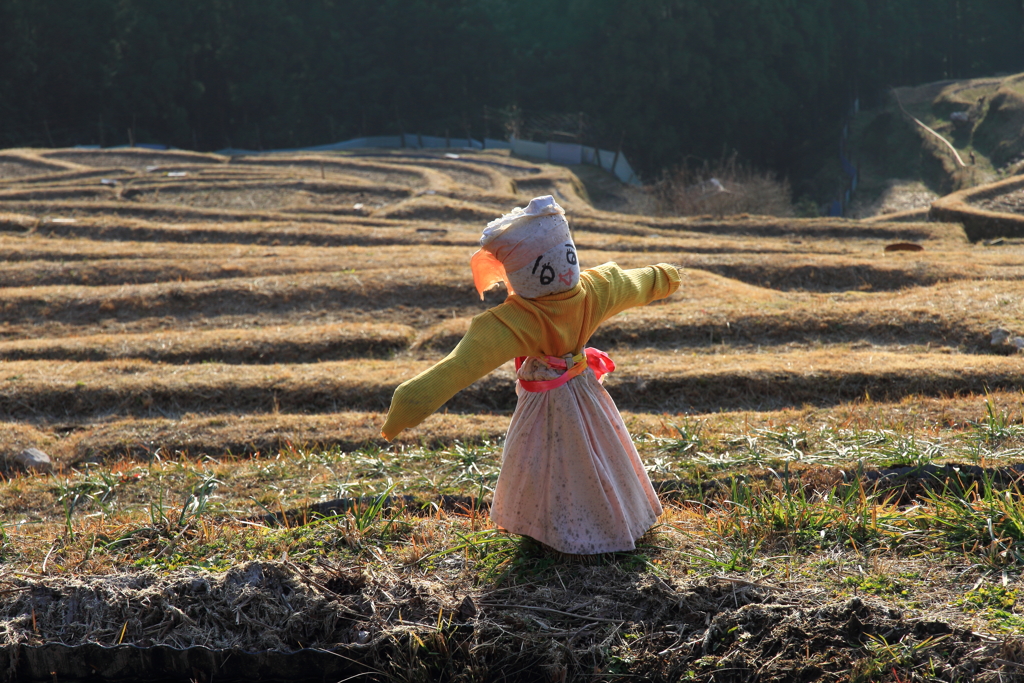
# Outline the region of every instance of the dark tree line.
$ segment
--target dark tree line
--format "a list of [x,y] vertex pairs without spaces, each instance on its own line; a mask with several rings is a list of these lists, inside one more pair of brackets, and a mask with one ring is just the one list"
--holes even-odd
[[484,111],[585,113],[592,122],[588,142],[614,148],[621,142],[631,161],[649,175],[689,157],[716,157],[726,150],[785,172],[822,141],[833,139],[839,119],[856,96],[866,103],[879,100],[889,86],[1024,70],[1024,9],[1018,0],[414,0],[0,0],[0,147],[159,142],[191,149],[295,147],[367,135],[404,132],[503,137],[502,121]]

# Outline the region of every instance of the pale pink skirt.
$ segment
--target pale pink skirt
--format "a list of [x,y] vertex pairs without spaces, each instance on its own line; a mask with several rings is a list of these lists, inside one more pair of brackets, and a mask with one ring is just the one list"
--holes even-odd
[[[518,403],[507,434],[500,475],[495,490],[490,514],[494,523],[510,532],[529,536],[566,554],[594,554],[635,549],[635,540],[653,525],[663,510],[615,404],[589,368],[559,388],[539,393],[527,392],[517,384]],[[546,367],[540,360],[530,358],[517,373],[524,380],[548,380],[560,374]]]

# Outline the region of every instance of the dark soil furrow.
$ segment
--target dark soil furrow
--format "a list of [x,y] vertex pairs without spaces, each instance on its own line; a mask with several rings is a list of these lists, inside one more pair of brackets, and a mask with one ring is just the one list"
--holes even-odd
[[[2,204],[7,210],[41,216],[83,217],[96,216],[119,218],[133,218],[156,219],[163,223],[235,222],[243,226],[254,221],[268,221],[286,222],[295,219],[285,212],[273,211],[255,211],[242,209],[190,207],[181,205],[147,204],[132,202],[112,202],[108,201],[80,202],[65,201],[48,203],[39,201],[7,201]],[[335,207],[325,206],[323,212],[316,215],[319,221],[327,224],[352,222],[351,215],[364,216],[366,212],[360,212],[350,207],[341,206]],[[387,221],[370,219],[361,222],[365,225],[389,225]],[[47,223],[40,229],[44,233],[51,232],[57,226]]]
[[57,360],[78,362],[138,359],[171,364],[214,362],[232,364],[314,363],[322,361],[364,357],[388,357],[408,347],[414,335],[412,328],[399,325],[350,324],[346,325],[317,325],[247,329],[193,330],[145,335],[111,335],[79,336],[57,339],[38,339],[0,343],[0,360]]
[[[149,224],[142,226],[127,224],[60,223],[46,222],[37,229],[40,234],[55,237],[71,237],[101,240],[182,243],[247,244],[295,246],[385,246],[413,244],[442,244],[454,246],[477,247],[478,243],[471,236],[453,233],[444,228],[412,227],[408,223],[377,219],[362,219],[355,223],[351,217],[361,215],[356,209],[348,209],[346,213],[330,214],[318,213],[303,221],[294,216],[278,215],[266,223],[256,221],[239,225],[198,226],[190,224],[184,226]],[[148,213],[146,217],[160,215],[163,219],[176,212],[173,208]],[[181,220],[193,220],[193,216],[184,216]],[[113,212],[128,216],[133,212]],[[210,222],[219,222],[219,217],[212,217]]]
[[[378,433],[385,417],[382,409],[368,412],[360,411],[311,414],[267,413],[246,415],[243,420],[227,414],[143,418],[105,419],[94,422],[76,419],[30,424],[0,421],[0,432],[6,436],[0,444],[0,459],[32,444],[56,455],[61,462],[75,463],[85,459],[102,460],[126,458],[150,459],[155,452],[213,456],[271,453],[295,447],[337,447],[348,453],[371,443],[384,444]],[[691,422],[732,433],[792,423],[810,431],[833,428],[836,419],[873,424],[881,413],[908,424],[932,423],[972,428],[987,400],[974,396],[951,397],[916,397],[892,403],[870,400],[849,403],[836,410],[806,406],[765,411],[715,412],[698,416],[622,411],[631,433],[678,437],[675,426]],[[396,443],[416,446],[473,443],[482,439],[500,440],[508,428],[508,414],[440,412],[430,417],[422,426],[399,434]],[[1002,407],[1019,405],[1019,392],[990,392],[987,399]],[[821,490],[822,479],[830,486],[843,479],[841,473],[831,477],[808,476],[809,493]],[[734,473],[724,474],[719,478],[708,479],[707,488],[726,489]],[[777,482],[779,474],[767,472],[760,476]],[[661,487],[667,496],[674,488],[668,484]],[[696,497],[701,491],[688,489]]]
[[[18,574],[0,605],[12,617],[8,643],[0,651],[0,661],[13,683],[37,683],[45,673],[61,680],[85,680],[95,671],[112,672],[111,680],[290,680],[299,683],[360,678],[376,681],[408,680],[410,670],[426,680],[447,680],[455,672],[468,681],[583,681],[599,675],[613,680],[802,681],[848,680],[852,671],[885,672],[864,680],[905,680],[897,672],[934,671],[933,680],[1012,680],[1019,665],[1008,657],[1017,641],[990,637],[946,621],[893,607],[876,597],[835,598],[819,591],[718,576],[700,578],[650,577],[618,558],[587,568],[562,567],[558,582],[535,570],[530,584],[495,587],[482,583],[413,580],[326,561],[319,562],[263,561],[240,562],[225,572],[208,572],[193,568],[79,577]],[[134,528],[112,542],[160,546],[167,538]],[[623,658],[604,644],[623,632],[643,634]],[[878,642],[905,656],[881,659]]]
[[393,185],[364,182],[340,182],[336,180],[291,179],[269,176],[265,178],[227,179],[221,180],[206,175],[191,183],[183,182],[179,179],[165,180],[143,177],[135,180],[122,191],[122,198],[127,199],[139,194],[155,192],[177,195],[186,195],[191,194],[202,195],[224,191],[261,189],[285,193],[302,191],[326,195],[364,192],[372,195],[394,199],[411,196],[412,191],[404,187]]
[[590,342],[601,347],[630,346],[694,347],[721,345],[729,347],[793,344],[809,345],[858,344],[878,346],[912,344],[917,348],[924,346],[958,348],[974,353],[993,353],[990,334],[991,325],[947,319],[920,319],[911,312],[905,316],[886,315],[875,318],[865,316],[853,319],[833,312],[813,318],[781,314],[761,316],[753,315],[732,317],[725,321],[708,320],[686,324],[680,323],[666,323],[657,327],[614,321],[601,327]]
[[78,186],[83,181],[87,181],[91,184],[96,183],[96,179],[109,178],[134,178],[139,176],[135,170],[127,169],[106,168],[108,169],[82,170],[63,170],[26,178],[4,178],[0,175],[0,189],[11,187],[61,186],[65,185]]
[[[575,241],[587,265],[618,257],[633,260],[655,259],[715,264],[742,260],[768,264],[782,254],[798,265],[814,265],[823,261],[832,264],[867,264],[887,269],[903,270],[934,265],[966,265],[951,258],[954,252],[941,251],[927,261],[920,259],[883,259],[880,243],[875,250],[865,249],[852,250],[841,242],[829,241],[805,247],[783,239],[717,239],[698,236],[651,237],[644,235],[610,240],[592,233],[576,232]],[[132,218],[112,220],[103,218],[81,218],[71,223],[55,222],[21,214],[0,213],[0,225],[9,221],[9,231],[23,233],[0,237],[0,260],[11,261],[36,260],[80,260],[84,258],[128,258],[153,257],[174,258],[182,253],[183,233],[188,231],[186,226]],[[301,222],[292,217],[286,221],[256,220],[243,223],[204,224],[197,231],[196,243],[203,244],[205,231],[232,233],[254,233],[263,237],[267,231],[296,234],[303,237],[347,231],[373,238],[378,229],[412,230],[431,239],[437,247],[477,248],[480,230],[464,226],[430,222],[420,223],[361,217],[334,217],[327,221]],[[989,251],[973,254],[970,267],[990,272],[1023,270],[1013,253]],[[116,241],[130,241],[131,234],[146,235],[148,230],[156,237],[124,245],[110,244]],[[224,253],[223,248],[214,252],[205,248],[194,253],[218,259]],[[89,240],[90,232],[104,233],[103,239]],[[175,236],[170,242],[159,239],[165,231]],[[468,262],[468,254],[459,251],[458,259]]]
[[807,405],[831,406],[868,397],[886,401],[896,401],[909,396],[927,396],[946,397],[985,393],[991,390],[1017,391],[1024,387],[1019,369],[1015,363],[1000,369],[978,372],[950,370],[939,374],[933,368],[927,376],[916,369],[903,371],[848,372],[838,369],[831,372],[805,373],[786,371],[693,374],[685,377],[650,376],[630,378],[624,375],[608,383],[610,391],[617,396],[616,388],[629,392],[629,400],[616,402],[636,411],[683,411],[712,412],[718,410],[770,410]]
[[465,316],[465,308],[479,301],[470,283],[437,282],[424,275],[408,277],[384,290],[372,290],[354,274],[340,273],[336,275],[320,274],[287,280],[288,276],[247,279],[123,286],[115,288],[74,287],[55,292],[42,288],[26,288],[8,292],[0,302],[0,315],[7,324],[41,320],[71,324],[88,324],[106,320],[131,321],[143,318],[171,316],[181,323],[196,318],[233,315],[272,316],[287,312],[308,313],[353,308],[368,310],[410,307],[455,309]]
[[[165,417],[190,413],[320,413],[347,410],[379,411],[388,408],[395,386],[427,367],[423,362],[337,361],[304,366],[238,366],[220,365],[168,367],[139,361],[87,364],[31,362],[11,362],[3,369],[7,376],[0,384],[0,414],[10,419],[41,421],[87,420],[110,416]],[[909,396],[955,396],[1001,390],[1016,391],[1024,387],[1018,365],[998,358],[973,358],[968,361],[953,355],[943,363],[892,354],[849,353],[843,367],[825,354],[773,354],[759,360],[730,357],[731,364],[686,357],[619,357],[619,368],[606,382],[616,403],[623,409],[646,412],[714,412],[720,410],[771,410],[804,405],[830,406],[864,398],[893,401]],[[503,370],[480,380],[450,399],[445,410],[474,413],[512,410],[516,402],[511,373]]]
[[[111,263],[122,264],[133,261],[153,261],[163,263],[178,261],[206,263],[243,262],[262,263],[264,268],[271,269],[279,267],[274,261],[278,259],[288,264],[300,261],[315,263],[333,261],[340,266],[364,268],[379,262],[393,264],[397,258],[408,261],[408,267],[417,267],[417,262],[409,259],[423,253],[420,244],[385,250],[374,247],[356,247],[326,248],[317,246],[243,245],[195,243],[125,242],[68,238],[51,238],[34,235],[0,236],[0,259],[8,266],[33,261],[32,267],[46,267],[54,263],[94,264],[101,267]],[[430,260],[432,264],[467,266],[469,257],[464,247],[447,248],[443,245],[431,250]],[[0,214],[0,220],[16,216],[10,214]],[[308,271],[317,271],[320,267],[310,267]],[[140,228],[148,228],[151,224],[141,224]],[[169,276],[166,280],[178,279]]]
[[[983,278],[987,274],[980,268],[973,273],[965,273],[962,267],[931,264],[921,268],[911,264],[884,266],[874,264],[868,260],[843,259],[841,263],[830,263],[828,256],[820,256],[813,265],[800,258],[770,262],[758,262],[738,256],[728,262],[718,258],[711,260],[680,255],[678,263],[686,267],[697,268],[756,286],[783,291],[835,292],[842,291],[893,291],[910,287],[929,286],[948,281],[973,277]],[[1018,273],[1014,273],[1016,279],[1024,279],[1024,268]]]
[[92,187],[58,187],[54,188],[40,187],[29,189],[0,189],[0,205],[17,205],[31,202],[48,201],[63,202],[94,199],[99,202],[108,202],[115,198],[116,194],[115,189],[97,184]]
[[40,286],[107,286],[121,284],[129,285],[172,282],[221,280],[237,277],[248,277],[338,270],[336,264],[323,263],[313,268],[304,263],[289,263],[278,260],[254,259],[237,259],[227,263],[206,261],[133,259],[127,260],[83,261],[63,263],[33,261],[11,266],[0,272],[0,287],[17,288]]
[[[960,264],[903,262],[879,263],[877,259],[824,254],[809,258],[805,254],[793,255],[787,260],[778,258],[786,254],[773,254],[771,259],[756,253],[707,254],[685,250],[661,250],[649,250],[651,261],[660,260],[713,273],[748,284],[783,291],[835,292],[852,290],[865,291],[891,291],[964,279],[1024,280],[1024,268],[979,262]],[[97,225],[89,223],[46,223],[38,230],[54,237],[83,237],[93,240],[258,246],[263,247],[337,247],[356,246],[377,247],[428,246],[432,249],[447,247],[458,250],[444,260],[465,262],[478,245],[474,235],[421,225],[323,225],[294,222],[238,228],[225,226],[200,228],[153,224]],[[216,267],[208,276],[177,273],[174,266],[148,274],[137,272],[137,265],[121,271],[120,265],[107,265],[113,273],[83,280],[81,273],[66,278],[28,273],[19,276],[12,271],[0,276],[0,287],[59,284],[102,284],[108,282],[154,282],[217,277]],[[632,252],[601,251],[592,249],[587,252],[591,262],[624,256]],[[82,255],[55,252],[52,258],[59,261],[80,260]],[[6,260],[21,261],[21,255],[11,250],[5,254]],[[195,269],[194,263],[179,264],[182,269]],[[639,257],[630,254],[629,260],[634,261]]]
[[246,414],[279,412],[300,414],[331,413],[346,410],[385,410],[390,399],[380,390],[360,391],[362,384],[325,378],[312,384],[287,381],[276,387],[266,381],[157,385],[129,382],[116,386],[98,383],[91,387],[86,383],[14,393],[5,388],[0,390],[0,414],[9,419],[52,422],[78,421],[133,416],[138,418],[177,417],[192,413],[207,414],[229,414],[241,417]]
[[228,158],[217,155],[175,150],[164,150],[158,151],[142,149],[94,150],[88,149],[63,149],[41,152],[40,156],[45,159],[53,159],[100,168],[119,167],[142,168],[154,165],[185,164],[201,164],[206,166],[226,163]]
[[[320,254],[298,250],[268,261],[264,257],[211,260],[190,257],[169,265],[159,260],[94,261],[65,264],[16,264],[0,276],[14,284],[71,280],[92,286],[29,286],[5,289],[0,308],[7,330],[38,328],[40,337],[54,324],[80,326],[82,335],[94,326],[113,321],[123,323],[171,317],[168,328],[187,322],[205,327],[204,318],[251,316],[250,321],[281,324],[281,316],[291,313],[338,321],[356,319],[361,315],[388,322],[421,326],[424,313],[448,320],[435,329],[423,328],[421,346],[435,350],[449,350],[466,331],[467,318],[504,299],[503,291],[494,291],[481,303],[473,289],[460,254],[453,260],[445,252],[431,262],[393,272],[386,264],[387,254],[371,250],[355,253]],[[1005,326],[1016,335],[1024,331],[1014,320],[1019,284],[978,279],[934,287],[902,288],[898,293],[788,294],[749,286],[699,270],[683,271],[683,286],[669,302],[626,313],[599,327],[595,341],[604,345],[706,346],[710,344],[839,344],[860,343],[955,347],[988,353],[992,329]],[[161,273],[177,273],[183,281],[127,285],[127,279],[158,278]],[[397,259],[416,259],[415,252],[395,251]],[[116,276],[115,285],[104,280]],[[302,259],[307,252],[318,257]]]
[[[601,326],[587,344],[604,349],[649,347],[725,353],[759,347],[790,345],[813,347],[827,345],[848,345],[884,347],[911,345],[909,352],[918,353],[930,347],[984,354],[1007,354],[1015,350],[1007,345],[992,346],[990,334],[994,322],[952,319],[924,314],[914,311],[899,312],[887,311],[855,317],[836,310],[813,316],[806,309],[787,313],[746,314],[713,317],[697,313],[687,315],[688,320],[679,320],[680,311],[665,312],[663,317],[615,318]],[[468,320],[456,325],[441,323],[435,328],[421,333],[416,345],[417,349],[448,353],[458,344],[468,326]]]
[[[1006,356],[1016,351],[1012,345],[992,346],[987,327],[945,320],[941,324],[924,321],[809,321],[800,319],[767,321],[755,317],[748,326],[743,318],[722,323],[711,321],[665,324],[654,328],[642,321],[613,321],[600,328],[587,344],[612,351],[677,349],[704,355],[725,355],[783,346],[791,349],[843,344],[859,350],[870,348],[914,354],[941,348],[973,354]],[[262,341],[259,328],[252,330],[250,346],[260,349],[241,352],[227,341],[212,341],[205,347],[196,341],[204,327],[213,327],[225,319],[211,316],[201,321],[188,321],[188,330],[160,333],[160,347],[154,347],[148,335],[136,343],[129,327],[122,338],[102,335],[90,325],[60,330],[72,339],[52,339],[57,329],[45,324],[22,329],[19,336],[1,327],[0,340],[0,360],[104,360],[138,358],[171,363],[185,363],[211,360],[229,363],[301,363],[394,353],[408,349],[412,345],[413,328],[399,339],[386,334],[351,341],[308,340]],[[453,350],[463,336],[460,331],[421,334],[414,350],[419,355],[439,357]],[[305,336],[321,328],[313,325],[294,328]],[[373,317],[373,311],[364,311],[359,315],[343,316],[353,320]],[[337,316],[325,312],[318,323],[332,322]],[[155,326],[167,328],[167,321],[154,317]],[[266,317],[265,324],[274,325],[276,320]]]
[[[674,230],[719,235],[741,235],[767,237],[785,237],[801,239],[829,238],[847,241],[858,240],[881,240],[917,242],[936,239],[951,240],[966,243],[966,236],[961,225],[953,223],[891,223],[881,224],[839,219],[775,219],[768,217],[752,217],[748,219],[711,220],[702,218],[684,220],[672,219],[651,219],[648,225],[653,230]],[[580,227],[598,231],[585,222],[581,222]]]

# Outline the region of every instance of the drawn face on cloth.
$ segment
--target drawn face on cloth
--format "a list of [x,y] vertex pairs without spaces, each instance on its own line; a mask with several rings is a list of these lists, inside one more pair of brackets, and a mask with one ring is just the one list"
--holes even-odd
[[579,265],[576,251],[563,210],[550,195],[533,199],[525,209],[516,208],[508,214],[489,223],[480,240],[481,248],[473,257],[471,262],[476,288],[483,299],[483,292],[499,281],[504,281],[509,291],[525,298],[535,298],[567,291],[575,287],[579,280]]

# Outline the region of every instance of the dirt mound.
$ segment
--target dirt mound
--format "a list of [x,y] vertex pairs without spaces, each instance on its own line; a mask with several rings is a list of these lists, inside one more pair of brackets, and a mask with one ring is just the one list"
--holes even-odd
[[[91,644],[89,660],[111,680],[124,680],[128,673],[160,680],[162,666],[181,664],[168,648],[191,648],[192,679],[235,681],[254,668],[250,660],[278,657],[293,667],[293,680],[309,679],[309,650],[324,650],[341,659],[328,670],[371,679],[492,681],[499,672],[505,680],[590,680],[594,672],[662,681],[690,678],[733,681],[839,680],[852,673],[870,681],[881,675],[905,675],[926,664],[933,680],[998,680],[1017,669],[1011,649],[945,622],[923,619],[859,599],[806,605],[808,596],[792,590],[742,580],[712,579],[674,586],[652,576],[638,575],[614,563],[577,570],[567,587],[554,580],[508,590],[439,585],[413,578],[376,577],[354,568],[253,562],[220,574],[186,571],[161,577],[147,572],[94,579],[15,579],[0,603],[5,618],[0,662],[12,681],[34,681],[43,671],[62,680],[81,678],[76,659],[60,657],[61,649]],[[618,638],[620,632],[644,637]]]
[[179,647],[202,645],[215,648],[235,648],[245,650],[295,650],[303,643],[345,643],[341,633],[351,622],[342,606],[323,599],[307,587],[295,573],[279,565],[250,563],[218,576],[195,574],[166,578],[147,573],[105,577],[99,580],[86,578],[33,583],[30,590],[15,593],[15,599],[4,604],[4,645],[35,644],[47,642],[152,645],[157,643]]
[[39,156],[43,158],[65,161],[80,165],[107,168],[127,167],[137,169],[145,169],[152,166],[164,166],[178,164],[227,164],[228,158],[213,154],[205,154],[183,151],[156,151],[139,148],[115,150],[67,149],[42,152]]
[[754,602],[738,609],[727,609],[716,614],[700,641],[690,646],[689,657],[667,657],[665,681],[688,670],[716,681],[791,681],[848,680],[885,680],[891,675],[896,680],[921,666],[932,664],[930,675],[939,681],[976,680],[1000,680],[999,665],[992,666],[992,661],[999,652],[998,646],[985,642],[969,631],[935,621],[907,621],[899,611],[855,598],[840,604],[828,604],[810,609]]

